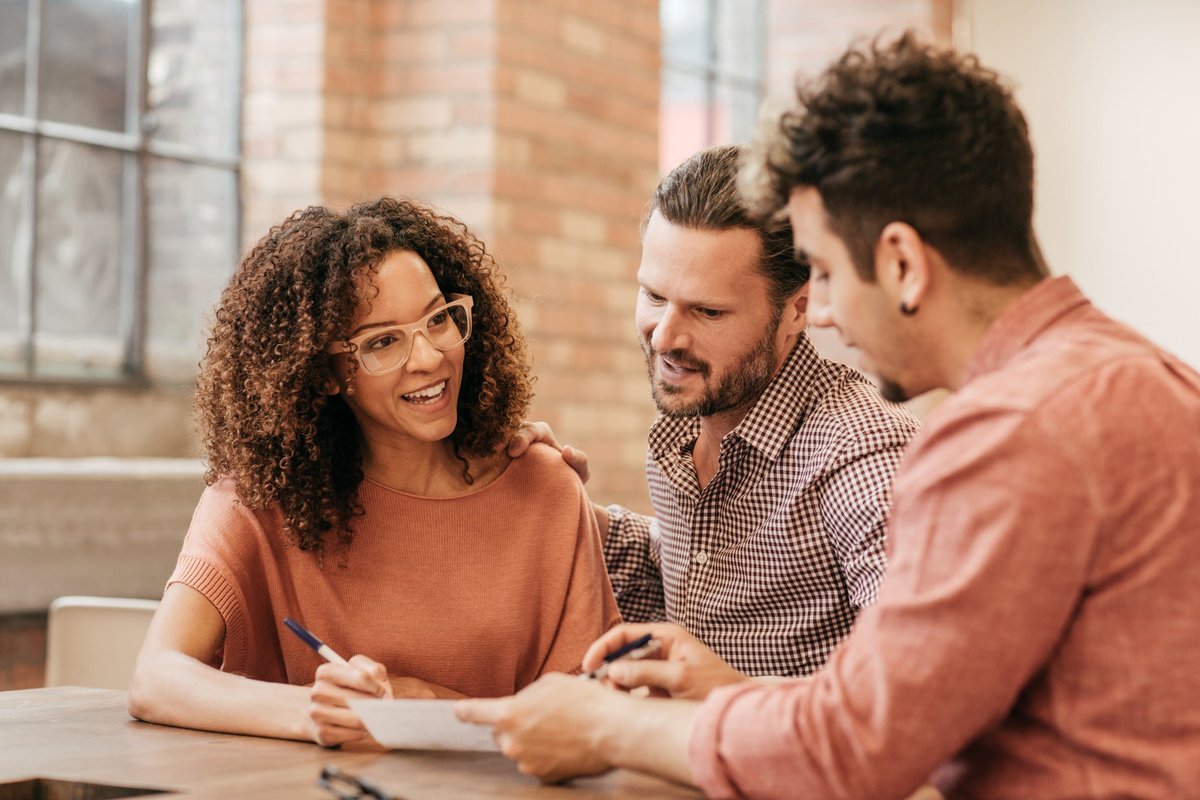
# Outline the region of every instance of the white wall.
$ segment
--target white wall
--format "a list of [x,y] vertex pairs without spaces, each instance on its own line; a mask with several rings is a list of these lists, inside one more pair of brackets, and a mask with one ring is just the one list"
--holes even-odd
[[1029,122],[1037,160],[1036,229],[1053,273],[1071,275],[1101,308],[1136,328],[1196,366],[1200,366],[1200,249],[1196,242],[1200,227],[1200,1],[1180,0],[956,0],[955,39],[960,48],[978,53],[982,62],[1009,78]]

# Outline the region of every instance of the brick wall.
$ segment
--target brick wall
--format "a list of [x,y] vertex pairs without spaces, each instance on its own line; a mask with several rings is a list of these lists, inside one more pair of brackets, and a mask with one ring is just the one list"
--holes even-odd
[[499,4],[496,98],[497,159],[495,173],[494,247],[511,275],[525,329],[531,341],[538,379],[534,416],[549,421],[561,439],[587,450],[594,470],[589,489],[595,500],[649,509],[644,477],[645,434],[654,415],[633,321],[641,217],[657,181],[657,129],[660,47],[657,3],[649,0],[618,0],[602,3],[551,0],[508,0]]
[[321,201],[321,167],[326,134],[324,127],[324,67],[327,43],[326,0],[246,0],[244,7],[244,59],[242,125],[242,231],[243,251],[260,238],[269,227],[300,207]]
[[[489,0],[461,0],[452,4],[435,0],[372,3],[368,30],[356,34],[356,51],[368,54],[366,62],[347,53],[345,57],[358,73],[343,85],[335,79],[341,70],[336,63],[329,63],[331,99],[349,105],[354,123],[341,129],[356,152],[327,151],[327,163],[333,166],[342,158],[370,166],[360,180],[346,172],[326,171],[326,194],[348,200],[388,193],[405,195],[424,200],[462,220],[486,240],[491,227],[495,140],[494,121],[496,18],[496,3]],[[332,129],[338,113],[326,115]]]

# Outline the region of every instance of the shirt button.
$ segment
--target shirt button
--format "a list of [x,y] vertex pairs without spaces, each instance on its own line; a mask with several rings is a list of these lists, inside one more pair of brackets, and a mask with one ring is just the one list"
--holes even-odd
[[703,565],[707,563],[709,558],[708,554],[704,551],[699,551],[695,554],[694,559],[697,564]]

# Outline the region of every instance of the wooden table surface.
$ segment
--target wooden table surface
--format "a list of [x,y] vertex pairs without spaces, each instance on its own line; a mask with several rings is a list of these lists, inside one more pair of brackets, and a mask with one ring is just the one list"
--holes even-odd
[[0,797],[6,796],[2,785],[23,779],[42,778],[150,788],[172,792],[154,797],[328,800],[334,796],[315,783],[322,766],[329,763],[373,781],[400,800],[472,798],[482,797],[583,799],[588,798],[695,798],[700,794],[677,785],[624,770],[550,787],[518,772],[512,762],[495,753],[409,752],[375,752],[331,750],[304,743],[185,730],[138,722],[127,716],[124,691],[62,687],[0,692]]

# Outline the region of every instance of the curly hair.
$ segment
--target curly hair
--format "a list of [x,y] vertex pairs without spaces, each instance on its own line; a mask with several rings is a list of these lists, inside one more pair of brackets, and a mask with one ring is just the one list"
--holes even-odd
[[387,198],[356,204],[343,214],[318,205],[299,211],[274,228],[250,251],[224,290],[217,307],[200,372],[194,405],[207,457],[206,484],[228,477],[234,482],[241,501],[253,509],[279,508],[288,537],[303,550],[323,551],[327,538],[347,547],[353,539],[352,517],[363,513],[356,493],[363,477],[358,425],[341,395],[326,395],[331,345],[344,340],[359,303],[374,297],[374,277],[384,257],[396,250],[414,251],[426,262],[443,294],[462,293],[474,298],[472,337],[466,342],[457,424],[450,440],[458,456],[490,456],[518,427],[532,399],[532,381],[524,338],[502,290],[503,281],[483,244],[460,222],[405,199]]
[[786,205],[793,188],[817,188],[826,209],[832,231],[844,241],[861,278],[874,281],[874,250],[883,228],[893,220],[908,223],[945,257],[952,268],[1003,285],[1041,276],[1044,269],[1032,229],[1034,159],[1025,118],[996,73],[981,66],[975,57],[922,45],[910,31],[888,45],[877,39],[865,47],[852,48],[811,84],[797,86],[799,107],[765,123],[742,168],[738,184],[753,214],[770,218]]

